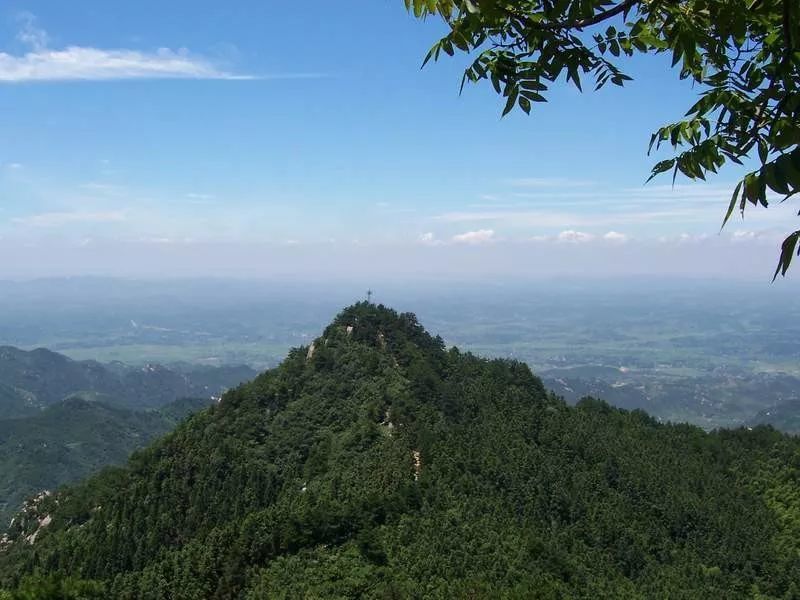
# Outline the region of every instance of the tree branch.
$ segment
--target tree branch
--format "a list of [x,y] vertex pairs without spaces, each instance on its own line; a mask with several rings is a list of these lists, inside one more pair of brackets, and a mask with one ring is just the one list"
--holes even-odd
[[580,29],[594,25],[613,17],[630,9],[641,2],[643,0],[626,0],[607,10],[600,12],[589,18],[581,20],[571,24],[563,24],[560,26],[567,28],[573,28]]
[[538,27],[545,29],[581,29],[595,25],[627,11],[643,1],[644,0],[625,0],[611,8],[600,12],[588,18],[572,22],[535,23],[523,15],[514,14],[515,17],[521,19],[527,26]]

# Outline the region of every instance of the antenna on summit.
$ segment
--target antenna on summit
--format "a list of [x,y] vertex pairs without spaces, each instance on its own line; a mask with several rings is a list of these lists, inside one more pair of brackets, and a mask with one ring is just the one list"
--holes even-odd
[[368,303],[371,303],[371,299],[373,294],[373,291],[370,289],[368,289],[366,293]]

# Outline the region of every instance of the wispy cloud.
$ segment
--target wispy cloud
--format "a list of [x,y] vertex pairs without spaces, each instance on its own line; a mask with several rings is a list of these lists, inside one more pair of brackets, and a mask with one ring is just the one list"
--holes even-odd
[[424,245],[435,246],[445,244],[442,240],[437,239],[433,232],[426,232],[419,235],[418,242]]
[[50,212],[20,217],[12,219],[12,222],[19,225],[25,225],[37,227],[57,227],[77,223],[99,223],[120,222],[126,220],[126,211],[85,212],[75,211],[73,212]]
[[554,178],[550,177],[528,177],[524,178],[515,178],[507,179],[502,183],[514,187],[536,188],[573,187],[586,187],[595,185],[595,182],[584,180],[575,180],[567,178],[558,177]]
[[658,222],[684,222],[708,219],[708,214],[688,208],[667,209],[663,210],[609,211],[605,214],[589,212],[558,212],[546,210],[516,210],[502,211],[480,210],[444,213],[433,217],[434,220],[452,223],[489,223],[513,227],[546,227],[550,228],[569,227],[615,227],[626,224],[648,224]]
[[102,196],[124,196],[128,194],[128,190],[124,186],[112,183],[98,182],[88,182],[80,185],[80,189]]
[[22,12],[18,14],[17,19],[20,24],[20,30],[17,34],[16,39],[20,42],[30,47],[36,51],[45,49],[48,45],[49,41],[49,37],[47,33],[36,25],[36,18],[31,12]]
[[25,13],[19,18],[22,26],[16,38],[29,47],[30,51],[22,55],[0,53],[0,83],[56,81],[100,81],[134,79],[209,79],[226,80],[315,78],[321,75],[312,73],[287,73],[256,76],[231,72],[216,65],[210,59],[194,54],[183,48],[178,49],[162,48],[150,52],[130,49],[105,49],[81,46],[70,46],[60,49],[49,48],[49,37],[45,31],[36,26],[35,16]]
[[475,231],[471,231],[452,236],[452,241],[456,243],[479,244],[490,242],[494,240],[495,233],[494,230],[488,229],[483,229]]
[[567,243],[586,243],[594,240],[595,236],[591,234],[573,230],[566,230],[559,233],[557,237],[557,241]]
[[88,47],[71,46],[62,50],[37,50],[18,57],[0,52],[0,82],[8,83],[42,81],[92,81],[134,79],[252,79],[252,76],[232,74],[219,69],[203,58],[192,56],[185,48],[175,51],[165,48],[149,53],[131,50],[106,50]]
[[610,231],[602,236],[604,241],[615,243],[625,243],[629,241],[629,237],[625,234],[618,232],[614,231]]

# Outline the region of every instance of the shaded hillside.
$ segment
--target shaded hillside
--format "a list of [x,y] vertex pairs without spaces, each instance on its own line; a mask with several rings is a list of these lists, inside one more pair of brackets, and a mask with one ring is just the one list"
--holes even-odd
[[158,365],[132,367],[119,363],[104,364],[93,361],[74,361],[60,354],[44,349],[25,351],[4,345],[0,350],[0,417],[9,418],[36,414],[43,408],[75,395],[133,409],[156,408],[182,397],[196,397],[207,398],[220,395],[222,391],[252,378],[256,373],[249,368],[241,366],[223,367],[185,367],[174,369]]
[[16,419],[0,420],[0,531],[4,529],[15,512],[19,510],[24,499],[43,490],[52,490],[66,483],[72,483],[98,471],[107,465],[123,463],[133,451],[170,431],[186,416],[208,406],[209,400],[189,399],[177,401],[157,411],[134,412],[76,398],[72,398],[50,406],[35,416]]
[[22,391],[0,383],[0,415],[7,418],[11,418],[32,413],[33,399]]
[[10,590],[20,583],[27,589],[81,579],[101,598],[221,598],[374,597],[378,598],[617,597],[651,598],[791,597],[800,578],[800,511],[796,465],[800,464],[799,442],[767,428],[708,434],[695,427],[660,425],[642,412],[624,412],[592,399],[571,407],[546,392],[541,382],[520,362],[480,359],[443,346],[442,341],[427,334],[413,316],[364,303],[345,309],[310,347],[293,350],[281,366],[226,394],[221,403],[192,417],[170,435],[135,455],[125,469],[113,469],[51,497],[41,497],[16,521],[0,552],[0,581]]
[[749,420],[747,425],[751,427],[755,427],[763,425],[770,425],[782,431],[796,435],[800,435],[800,400],[796,399],[777,404],[760,412]]

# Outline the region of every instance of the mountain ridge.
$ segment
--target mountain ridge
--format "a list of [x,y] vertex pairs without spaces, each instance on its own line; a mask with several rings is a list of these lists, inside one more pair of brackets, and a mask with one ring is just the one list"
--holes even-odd
[[707,433],[688,425],[662,425],[641,411],[623,411],[589,398],[572,408],[546,390],[526,365],[514,361],[481,359],[451,347],[426,332],[413,315],[362,302],[343,310],[310,346],[293,349],[280,366],[227,393],[219,404],[188,419],[173,432],[134,456],[125,468],[113,469],[37,502],[9,533],[0,552],[0,584],[12,589],[36,584],[37,570],[61,581],[90,580],[100,594],[119,598],[402,597],[654,597],[785,596],[800,574],[797,519],[800,504],[792,494],[790,466],[800,453],[798,441],[767,428]]

